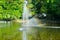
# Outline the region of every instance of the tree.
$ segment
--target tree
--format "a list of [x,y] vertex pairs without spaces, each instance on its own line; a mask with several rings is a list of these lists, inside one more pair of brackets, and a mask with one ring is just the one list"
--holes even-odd
[[1,0],[0,3],[0,10],[1,18],[0,19],[11,19],[12,17],[12,19],[21,17],[22,15],[23,8],[23,4],[24,0]]

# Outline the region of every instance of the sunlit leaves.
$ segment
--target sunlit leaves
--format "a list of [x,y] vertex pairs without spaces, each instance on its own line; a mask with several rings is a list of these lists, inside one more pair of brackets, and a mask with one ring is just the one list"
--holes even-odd
[[0,0],[0,19],[3,18],[1,19],[5,18],[3,19],[11,18],[9,19],[13,18],[11,19],[15,18],[18,18],[22,16],[23,6],[23,4],[24,0]]
[[31,8],[35,5],[32,4],[29,4],[28,7]]
[[2,6],[0,6],[0,12],[3,12]]
[[52,4],[54,1],[55,0],[51,0]]
[[55,1],[53,0],[46,0],[48,4],[49,2],[53,3]]
[[46,7],[42,6],[44,7],[41,7],[41,11],[42,13],[46,13],[47,11]]
[[49,3],[49,0],[47,0],[47,3]]

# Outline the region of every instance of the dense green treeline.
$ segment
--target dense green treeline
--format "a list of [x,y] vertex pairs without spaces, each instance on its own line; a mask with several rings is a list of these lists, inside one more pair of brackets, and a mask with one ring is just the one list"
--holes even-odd
[[48,16],[46,18],[50,20],[60,20],[59,17],[60,19],[60,0],[28,0],[29,2],[29,4],[34,5],[30,7],[31,10],[35,12],[35,13],[39,15],[40,14],[44,13]]
[[[47,16],[46,18],[50,20],[60,20],[59,17],[60,19],[60,2],[59,4],[60,0],[27,0],[28,2],[27,7],[30,8],[32,16],[33,15],[38,14],[40,16],[39,14],[45,13]],[[0,19],[11,19],[20,18],[22,16],[23,6],[24,0],[0,0]]]
[[23,8],[22,10],[23,2],[23,0],[0,0],[0,20],[3,19],[10,19],[8,20],[18,18],[22,16],[22,12]]

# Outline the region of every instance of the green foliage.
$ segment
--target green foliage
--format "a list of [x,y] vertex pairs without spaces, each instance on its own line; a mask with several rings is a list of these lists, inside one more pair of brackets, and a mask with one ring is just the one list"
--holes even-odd
[[[27,0],[28,2],[28,6],[27,4],[28,8],[30,8],[32,12],[31,13],[32,15],[36,14],[40,14],[45,13],[47,14],[47,19],[54,20],[59,20],[60,16],[60,0]],[[4,19],[2,18],[7,19],[8,18],[13,19],[18,18],[22,16],[23,4],[24,0],[0,0],[0,19]],[[9,15],[9,16],[8,17],[8,15]]]
[[46,13],[47,15],[47,19],[54,20],[60,20],[59,17],[60,19],[60,0],[30,0],[32,1],[28,2],[34,6],[29,8],[33,10],[32,11],[36,12],[34,13],[37,14],[35,13],[39,14]]
[[23,4],[24,1],[22,0],[0,0],[0,20],[1,18],[4,19],[9,19],[7,18],[11,19],[12,18],[13,19],[14,17],[14,19],[17,18],[18,18],[22,16]]

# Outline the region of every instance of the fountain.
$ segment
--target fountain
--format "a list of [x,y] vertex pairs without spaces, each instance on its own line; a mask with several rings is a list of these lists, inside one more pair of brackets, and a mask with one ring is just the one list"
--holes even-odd
[[22,40],[28,40],[27,37],[27,31],[29,31],[32,26],[36,26],[37,25],[38,26],[35,18],[33,18],[29,19],[30,15],[30,13],[26,6],[27,5],[27,1],[25,0],[24,1],[23,9],[23,13],[22,16],[23,14],[22,18],[23,18],[22,28],[18,29],[23,32],[23,35]]
[[[23,13],[22,16],[23,14],[22,18],[23,18],[22,28],[18,29],[23,32],[22,40],[27,40],[26,29],[24,25],[26,25],[26,21],[28,20],[29,14],[27,13],[29,13],[26,6],[27,5],[27,1],[25,0],[24,1],[23,9]],[[25,21],[25,22],[24,23],[24,21]]]
[[[40,27],[38,26],[42,27],[41,26],[40,24],[39,26],[35,18],[33,18],[29,19],[30,15],[29,11],[26,6],[27,5],[27,1],[25,0],[24,1],[23,9],[23,13],[22,16],[23,14],[22,18],[23,18],[22,28],[18,29],[21,31],[22,31],[22,36],[23,34],[22,39],[23,40],[28,40],[27,35],[28,30],[29,32],[30,33],[31,28],[34,27]],[[44,17],[45,16],[47,15],[43,13]],[[54,27],[49,27],[52,28],[56,28]],[[45,26],[44,28],[46,28]],[[48,26],[47,28],[49,28]],[[25,22],[24,23],[24,21],[25,21]],[[59,28],[60,28],[60,27],[59,26]]]

